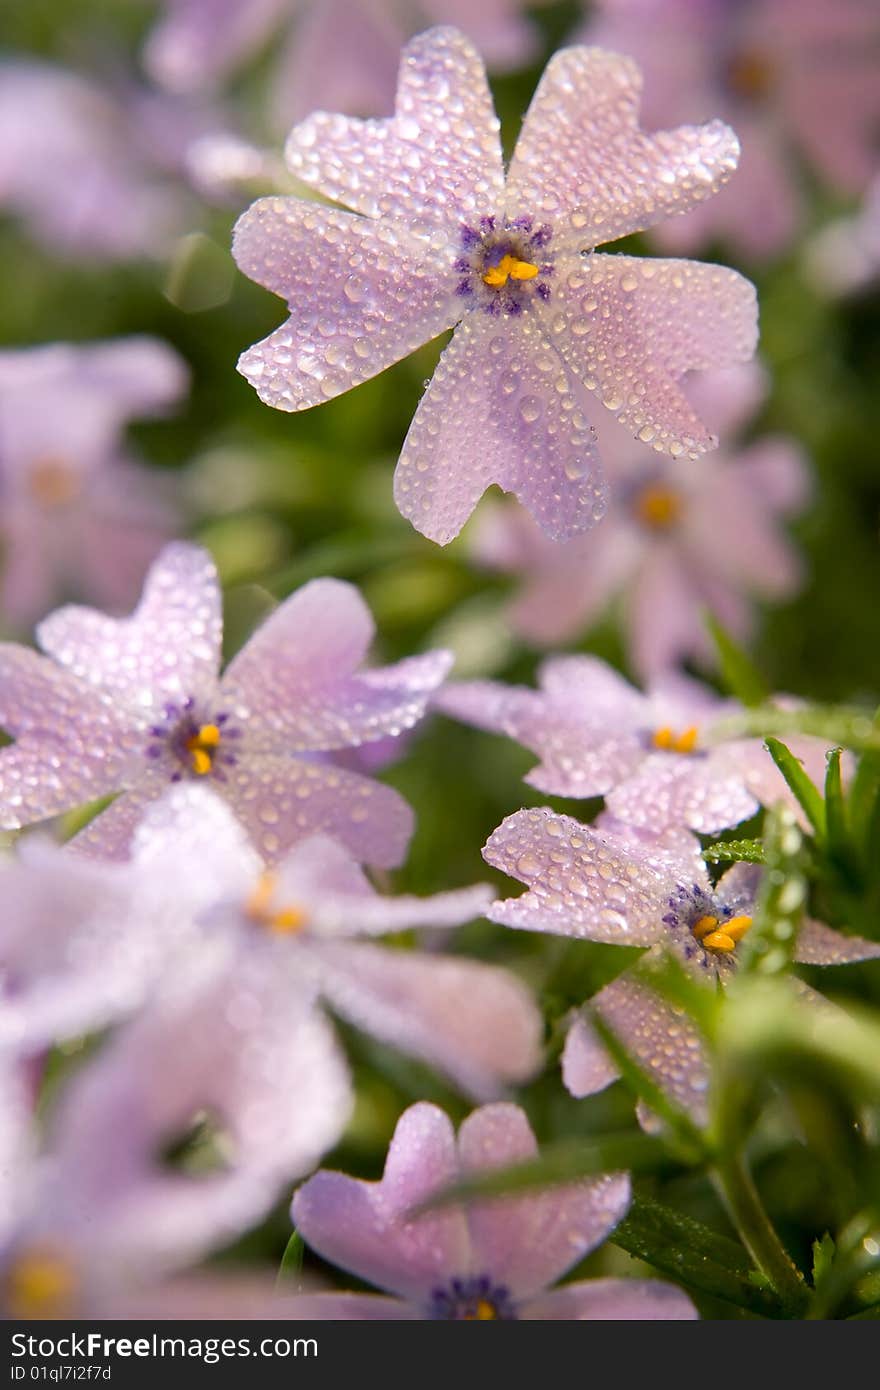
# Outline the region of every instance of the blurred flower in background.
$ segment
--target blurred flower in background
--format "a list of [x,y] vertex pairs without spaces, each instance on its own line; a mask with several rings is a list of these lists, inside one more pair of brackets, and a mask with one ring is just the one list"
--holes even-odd
[[0,352],[0,539],[3,545],[0,578],[0,622],[19,629],[29,626],[63,596],[91,599],[117,611],[130,605],[138,594],[147,566],[180,523],[170,482],[131,460],[122,435],[130,420],[169,411],[187,392],[188,372],[181,358],[167,344],[143,336],[82,346],[66,342]]
[[880,106],[880,10],[873,0],[608,0],[598,0],[580,38],[633,55],[645,73],[643,118],[647,128],[720,116],[735,126],[742,145],[742,161],[735,187],[682,220],[656,230],[658,243],[674,251],[691,251],[716,238],[752,257],[767,257],[785,250],[806,220],[809,199],[803,161],[834,188],[853,194],[864,189],[876,165]]

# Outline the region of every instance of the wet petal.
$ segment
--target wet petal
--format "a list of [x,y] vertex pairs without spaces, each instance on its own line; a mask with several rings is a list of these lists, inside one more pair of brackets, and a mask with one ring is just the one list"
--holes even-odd
[[798,936],[794,959],[799,962],[814,965],[841,965],[861,961],[880,958],[880,942],[874,941],[837,931],[811,919],[806,919],[802,925]]
[[609,792],[605,803],[614,816],[633,825],[658,832],[675,825],[684,826],[698,833],[711,834],[735,825],[756,814],[758,802],[728,759],[712,753],[691,755],[664,752],[649,755],[636,773]]
[[689,1297],[680,1289],[673,1285],[651,1280],[607,1278],[574,1283],[529,1302],[521,1312],[523,1318],[537,1320],[639,1320],[695,1320],[700,1316]]

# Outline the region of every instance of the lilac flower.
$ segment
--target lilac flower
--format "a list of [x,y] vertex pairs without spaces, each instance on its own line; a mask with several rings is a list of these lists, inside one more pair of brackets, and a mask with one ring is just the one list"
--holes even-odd
[[23,219],[33,236],[51,251],[84,260],[121,259],[166,254],[174,238],[192,222],[176,178],[187,144],[197,131],[199,119],[176,103],[171,113],[168,98],[162,98],[165,131],[173,130],[173,141],[157,142],[158,100],[131,86],[116,91],[49,63],[7,62],[0,66],[0,207]]
[[[6,989],[0,1047],[30,1050],[106,1024],[174,991],[183,999],[188,981],[196,981],[190,992],[242,993],[241,1031],[258,1047],[261,1030],[324,999],[331,1008],[374,1035],[439,1067],[475,1096],[495,1093],[500,1084],[529,1077],[539,1062],[540,1019],[527,991],[508,972],[467,960],[405,950],[388,950],[355,941],[418,927],[456,927],[481,913],[492,895],[484,885],[423,898],[379,896],[342,846],[323,836],[303,840],[270,871],[225,803],[209,787],[186,782],[172,789],[147,810],[135,834],[130,864],[94,863],[48,845],[24,847],[24,861],[0,874],[9,914],[0,928],[0,953]],[[344,1066],[334,1042],[326,1036],[328,1070]]]
[[873,283],[880,275],[880,174],[876,174],[872,181],[861,206],[854,215],[834,220],[821,229],[806,247],[806,268],[812,280],[823,292],[836,295],[853,293]]
[[[189,979],[185,989],[169,990],[112,1039],[70,1080],[50,1117],[45,1150],[39,1152],[15,1072],[4,1074],[0,1128],[6,1131],[0,1177],[0,1305],[12,1317],[131,1316],[135,1290],[154,1285],[172,1271],[191,1264],[211,1249],[229,1242],[263,1218],[289,1182],[310,1169],[341,1136],[352,1102],[347,1068],[333,1048],[327,1024],[298,997],[257,999],[250,980],[206,976],[198,987]],[[200,1165],[171,1162],[171,1151],[201,1139]],[[261,1015],[259,1032],[252,1026],[255,1010]]]
[[[453,683],[434,698],[436,708],[477,727],[507,734],[540,756],[541,761],[525,780],[547,794],[580,798],[604,796],[608,811],[621,821],[654,834],[676,827],[710,835],[754,815],[761,806],[782,800],[796,808],[791,794],[759,739],[714,739],[713,725],[738,707],[686,676],[666,673],[641,694],[605,663],[591,656],[564,656],[545,660],[539,671],[539,691],[487,681]],[[819,740],[796,735],[788,743],[813,776],[821,773],[825,749]]]
[[531,1159],[538,1149],[524,1112],[512,1104],[491,1104],[475,1111],[464,1121],[457,1139],[448,1117],[432,1104],[418,1103],[402,1114],[389,1148],[383,1179],[378,1184],[355,1180],[337,1172],[320,1171],[297,1191],[292,1206],[293,1221],[306,1242],[326,1258],[396,1297],[344,1293],[307,1295],[292,1301],[292,1317],[327,1319],[552,1320],[695,1319],[696,1313],[687,1295],[671,1285],[645,1280],[600,1279],[547,1288],[606,1238],[627,1212],[631,1188],[626,1174],[605,1175],[536,1195],[455,1206],[414,1218],[411,1210],[465,1176]]
[[628,59],[596,49],[565,49],[552,59],[535,95],[505,180],[496,118],[480,58],[460,32],[441,28],[422,34],[404,49],[394,118],[366,123],[321,112],[295,127],[287,142],[287,164],[298,179],[353,212],[284,196],[261,199],[237,222],[233,252],[243,272],[288,300],[293,314],[286,324],[243,354],[238,367],[269,405],[292,412],[339,396],[458,322],[411,426],[396,471],[397,506],[420,532],[442,544],[454,537],[492,482],[514,492],[550,537],[562,539],[587,529],[604,511],[604,489],[586,400],[592,390],[626,429],[659,452],[696,457],[716,444],[677,385],[684,372],[747,360],[755,349],[756,311],[753,286],[725,267],[594,254],[592,248],[686,209],[715,192],[735,168],[738,148],[734,133],[718,122],[647,137],[637,127],[640,73]]
[[126,607],[136,598],[147,567],[175,526],[174,511],[160,489],[159,480],[128,459],[121,437],[129,418],[162,412],[182,396],[188,376],[180,358],[158,339],[135,337],[85,346],[61,343],[0,353],[0,528],[5,560],[0,601],[0,614],[16,626],[28,625],[45,614],[59,593],[74,591],[114,608]]
[[220,678],[221,612],[217,574],[209,555],[196,545],[176,543],[166,547],[149,572],[140,604],[131,618],[116,620],[89,608],[65,607],[50,615],[37,629],[45,657],[21,646],[0,645],[0,723],[17,741],[0,751],[0,827],[17,828],[113,792],[123,793],[76,838],[79,849],[105,857],[123,857],[145,807],[172,782],[204,778],[221,792],[268,859],[275,859],[297,840],[323,830],[336,836],[360,860],[385,866],[399,864],[412,830],[412,813],[397,792],[333,763],[332,754],[408,729],[421,718],[430,692],[442,681],[451,660],[446,652],[427,653],[375,671],[356,672],[374,634],[370,614],[354,587],[331,579],[315,580],[289,597],[262,625]]
[[535,54],[535,30],[522,15],[522,0],[485,0],[478,7],[460,0],[421,0],[418,5],[397,0],[166,0],[166,13],[149,38],[145,55],[147,67],[156,80],[175,92],[195,92],[211,87],[253,57],[279,29],[286,31],[273,84],[272,108],[276,125],[283,130],[318,108],[380,116],[391,106],[400,47],[422,22],[458,24],[485,53],[489,64],[497,69],[516,68]]
[[[700,461],[654,458],[616,426],[602,434],[603,456],[610,472],[609,514],[597,530],[562,545],[551,543],[519,508],[505,504],[485,511],[473,540],[474,554],[485,564],[522,575],[523,582],[509,612],[513,627],[529,641],[549,647],[570,640],[598,620],[609,603],[618,601],[632,665],[642,678],[653,677],[691,657],[706,662],[714,659],[703,616],[708,608],[740,640],[749,636],[753,623],[752,596],[779,599],[793,592],[800,575],[799,559],[779,527],[779,519],[803,504],[807,484],[804,461],[796,443],[784,437],[765,437],[737,452],[720,452]],[[707,376],[688,390],[723,438],[753,409],[760,394],[755,374],[745,367]]]
[[768,256],[789,244],[804,213],[797,155],[804,155],[833,187],[854,193],[865,186],[876,161],[876,131],[880,117],[880,13],[871,0],[771,0],[733,5],[712,0],[600,0],[595,18],[583,31],[585,39],[633,54],[645,71],[645,116],[650,125],[721,115],[734,123],[742,141],[742,165],[735,189],[659,234],[667,248],[689,251],[720,234],[753,256]]
[[[524,896],[494,903],[487,912],[490,919],[511,927],[605,943],[651,948],[638,967],[619,976],[597,994],[590,1004],[649,1075],[700,1123],[705,1122],[708,1069],[702,1036],[683,1010],[661,998],[650,986],[650,967],[670,950],[695,977],[711,984],[724,981],[736,969],[738,944],[750,929],[761,869],[736,863],[713,888],[703,861],[690,849],[667,844],[659,850],[648,842],[596,830],[544,808],[514,813],[492,834],[483,852],[488,863],[528,885]],[[569,1031],[563,1058],[563,1081],[579,1097],[601,1089],[617,1077],[616,1067],[587,1020],[581,1016]],[[842,934],[809,919],[799,932],[795,960],[814,965],[834,965],[880,957],[880,943]]]

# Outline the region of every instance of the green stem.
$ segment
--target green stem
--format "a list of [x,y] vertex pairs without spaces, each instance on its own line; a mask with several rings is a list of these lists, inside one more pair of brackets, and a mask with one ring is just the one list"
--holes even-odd
[[792,1317],[802,1317],[808,1298],[808,1292],[803,1277],[784,1248],[765,1210],[744,1159],[737,1155],[717,1164],[714,1174],[732,1220],[758,1269],[764,1274]]

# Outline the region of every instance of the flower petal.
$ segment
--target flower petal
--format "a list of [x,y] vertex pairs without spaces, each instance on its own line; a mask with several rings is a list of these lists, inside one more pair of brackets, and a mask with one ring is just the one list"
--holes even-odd
[[78,679],[26,647],[0,643],[0,726],[16,740],[11,746],[0,748],[0,828],[11,829],[52,816],[118,789],[131,748],[131,724],[111,704],[105,704]]
[[61,665],[117,703],[142,723],[168,699],[195,697],[212,692],[219,668],[222,627],[221,595],[215,566],[207,551],[191,543],[176,542],[165,547],[149,571],[139,605],[131,617],[117,620],[86,607],[66,606],[49,615],[37,628],[39,645]]
[[[601,1243],[622,1218],[630,1203],[630,1184],[627,1174],[614,1174],[575,1183],[533,1196],[514,1197],[469,1205],[467,1211],[472,1240],[474,1273],[486,1273],[493,1281],[506,1287],[516,1300],[540,1292]],[[458,1138],[464,1173],[480,1173],[533,1158],[538,1149],[524,1112],[516,1105],[502,1103],[481,1107],[464,1121]]]
[[658,832],[675,825],[683,826],[698,833],[712,834],[741,822],[758,812],[758,802],[744,783],[742,776],[721,749],[720,754],[690,755],[664,752],[647,756],[637,772],[608,793],[606,800],[608,810],[616,817],[633,825]]
[[473,961],[438,955],[425,955],[368,945],[323,942],[309,945],[309,952],[319,961],[321,988],[332,1007],[346,1019],[390,1044],[441,1068],[469,1093],[481,1099],[498,1093],[503,1083],[523,1081],[532,1075],[540,1063],[541,1021],[529,991],[508,971]]
[[395,475],[395,499],[400,510],[422,534],[442,545],[455,537],[490,483],[514,493],[549,537],[561,540],[590,528],[605,512],[605,485],[600,473],[593,429],[582,409],[581,391],[542,332],[533,310],[502,319],[476,308],[461,322],[440,360],[407,434]]
[[688,1295],[673,1285],[652,1280],[607,1278],[579,1282],[554,1290],[531,1302],[520,1312],[523,1318],[535,1320],[697,1320],[699,1315]]
[[814,965],[839,965],[880,958],[880,942],[836,931],[816,921],[807,918],[802,925],[798,936],[794,958],[798,962]]
[[462,301],[455,293],[455,246],[418,244],[403,225],[374,221],[291,197],[269,197],[255,202],[236,223],[233,250],[239,268],[254,280],[286,298],[292,311],[287,323],[241,355],[237,367],[267,404],[284,411],[298,411],[320,404],[369,379],[452,326],[461,315]]
[[626,57],[597,48],[578,46],[560,50],[549,62],[528,111],[513,155],[507,186],[507,214],[542,210],[551,215],[567,214],[566,239],[579,251],[642,230],[670,215],[685,212],[720,190],[736,168],[740,145],[733,131],[721,121],[648,135],[638,130],[638,111],[642,82],[638,66]]
[[[347,1293],[312,1293],[281,1300],[278,1314],[271,1314],[271,1307],[260,1316],[282,1316],[286,1319],[297,1320],[408,1320],[421,1319],[425,1314],[417,1305],[393,1298],[378,1295]],[[240,1313],[236,1312],[234,1317],[241,1317]]]
[[[684,1010],[672,1005],[628,971],[603,988],[591,1001],[591,1006],[614,1033],[638,1066],[680,1107],[699,1125],[706,1124],[709,1063],[703,1040]],[[571,1094],[580,1097],[603,1088],[619,1074],[585,1015],[579,1017],[569,1031],[563,1056],[563,1081]]]
[[663,934],[662,914],[670,886],[670,871],[651,859],[650,852],[608,841],[571,817],[558,815],[543,807],[513,813],[492,833],[482,855],[493,866],[530,886],[522,897],[495,902],[486,914],[491,920],[524,930],[541,931],[614,944],[642,946],[654,944]]
[[725,267],[682,260],[649,259],[595,254],[581,262],[574,274],[559,279],[560,291],[540,312],[568,369],[599,396],[625,429],[660,452],[694,457],[714,447],[718,439],[705,428],[677,381],[685,372],[726,366],[751,358],[757,344],[757,312],[755,287],[736,272]]
[[381,1288],[421,1301],[429,1298],[434,1287],[469,1269],[470,1249],[466,1222],[460,1206],[410,1219],[407,1214],[460,1176],[454,1131],[448,1117],[434,1105],[419,1103],[406,1110],[399,1120],[388,1151],[383,1179],[378,1184],[356,1180],[336,1172],[320,1171],[294,1194],[291,1218],[305,1241],[326,1259]]
[[396,867],[403,861],[413,828],[413,812],[398,792],[372,779],[328,763],[292,757],[257,755],[241,761],[223,785],[223,792],[265,858],[273,863],[296,842],[315,834],[326,834],[340,841],[358,861],[386,868]]
[[393,667],[384,675],[376,671],[373,680],[354,674],[374,635],[374,624],[365,603],[354,586],[332,579],[319,579],[305,585],[280,605],[265,621],[231,663],[222,681],[223,698],[249,708],[248,747],[271,751],[283,745],[287,751],[323,750],[355,746],[410,729],[424,714],[432,678],[439,684],[452,660],[450,653],[436,653],[416,667],[405,668],[396,681]]
[[68,842],[70,851],[93,858],[113,860],[124,860],[130,856],[133,838],[147,808],[167,789],[168,783],[156,776],[148,776],[135,787],[122,793],[104,810],[96,816]]
[[285,151],[288,165],[297,178],[327,197],[372,217],[394,216],[457,230],[461,221],[495,213],[502,197],[504,179],[498,123],[480,55],[463,34],[450,27],[436,27],[416,37],[403,49],[394,118],[364,121],[319,112],[292,129]]

